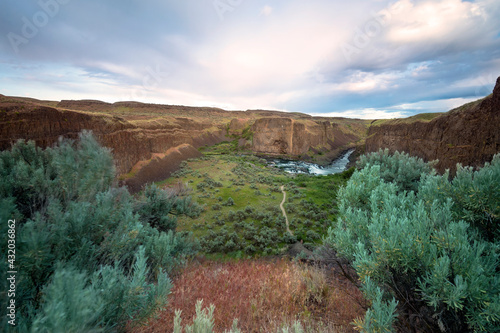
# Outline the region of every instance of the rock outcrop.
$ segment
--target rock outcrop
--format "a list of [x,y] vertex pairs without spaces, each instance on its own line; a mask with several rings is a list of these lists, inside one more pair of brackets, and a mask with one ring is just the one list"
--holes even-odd
[[427,161],[439,159],[439,162],[436,167],[440,173],[449,168],[453,174],[458,163],[479,168],[492,159],[493,155],[500,152],[500,78],[499,76],[492,95],[478,101],[470,103],[444,114],[429,121],[422,121],[416,120],[412,122],[401,120],[388,121],[378,126],[370,126],[369,135],[366,141],[366,152],[372,152],[386,147],[391,151],[404,151],[412,155],[420,157]]
[[250,147],[255,153],[260,154],[306,159],[316,156],[318,162],[328,162],[345,149],[363,144],[361,151],[372,152],[384,147],[394,151],[404,151],[429,161],[439,158],[438,171],[454,170],[456,163],[480,167],[500,150],[500,77],[492,95],[439,116],[425,117],[419,115],[405,119],[373,122],[370,127],[368,121],[339,118],[320,118],[303,114],[261,110],[237,111],[225,111],[220,109],[148,104],[133,102],[108,103],[92,100],[52,102],[23,98],[0,96],[0,150],[7,149],[18,139],[34,140],[37,145],[44,147],[54,144],[60,136],[75,138],[84,129],[92,131],[103,145],[112,149],[118,174],[134,192],[145,183],[164,179],[179,166],[180,161],[200,155],[196,148],[238,138],[241,146]]
[[350,131],[341,124],[330,121],[321,120],[282,118],[272,117],[270,118],[261,118],[256,120],[252,127],[253,135],[253,141],[252,150],[257,153],[272,155],[287,155],[295,157],[303,156],[311,151],[318,152],[325,152],[334,151],[348,146],[362,138]]
[[256,153],[260,153],[309,158],[316,153],[326,160],[331,158],[366,134],[366,121],[325,118],[316,118],[303,114],[261,110],[243,111],[226,111],[214,108],[199,108],[180,106],[147,104],[135,102],[108,103],[94,100],[67,100],[59,102],[44,101],[0,95],[0,150],[7,149],[18,139],[33,140],[38,146],[46,147],[54,144],[60,136],[75,139],[82,130],[91,130],[102,145],[111,149],[118,174],[123,183],[127,185],[132,192],[136,192],[146,183],[164,179],[177,169],[181,161],[198,156],[197,148],[218,143],[227,140],[239,139],[240,146],[251,149]]
[[176,147],[168,149],[164,154],[154,154],[150,160],[146,161],[140,161],[134,166],[130,172],[134,176],[128,178],[123,181],[123,184],[126,185],[131,193],[135,193],[141,190],[144,184],[163,180],[167,178],[179,168],[181,162],[191,158],[200,157],[202,154],[190,144],[182,144]]
[[[118,174],[126,174],[140,161],[154,162],[152,166],[147,169],[152,172],[149,179],[144,172],[139,172],[140,180],[144,183],[158,180],[158,172],[153,172],[158,164],[165,165],[164,159],[168,156],[174,156],[172,165],[178,165],[179,154],[175,154],[169,149],[176,148],[181,157],[190,158],[198,155],[196,148],[206,145],[210,145],[227,140],[225,126],[215,126],[211,123],[195,121],[191,119],[179,117],[162,121],[135,123],[117,116],[101,115],[58,109],[26,102],[16,99],[0,96],[0,150],[9,149],[13,143],[19,139],[32,140],[39,146],[44,147],[53,145],[59,137],[76,138],[82,130],[91,130],[102,145],[111,148]],[[84,101],[84,104],[101,105],[99,101]],[[130,183],[136,190],[139,186],[137,181]],[[168,178],[169,173],[165,171],[161,174]],[[158,160],[160,154],[167,154]],[[167,171],[173,169],[169,167]]]

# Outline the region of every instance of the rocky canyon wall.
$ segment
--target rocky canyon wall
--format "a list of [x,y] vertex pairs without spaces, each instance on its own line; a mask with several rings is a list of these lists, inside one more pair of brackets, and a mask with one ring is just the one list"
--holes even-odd
[[347,128],[346,124],[350,124],[366,135],[366,123],[347,120],[340,124],[326,118],[315,118],[302,114],[258,110],[230,112],[218,109],[144,104],[132,102],[108,103],[90,100],[53,102],[47,102],[0,95],[0,150],[9,149],[17,139],[34,140],[38,146],[44,147],[51,146],[61,137],[75,139],[82,130],[91,130],[102,145],[111,149],[118,174],[125,184],[134,192],[139,190],[143,184],[167,178],[171,172],[175,171],[182,160],[198,156],[197,148],[239,138],[243,145],[256,153],[308,158],[315,154],[327,159],[333,157],[327,154],[333,154],[359,140],[360,136]]
[[270,117],[257,119],[252,126],[253,137],[252,150],[257,153],[272,155],[287,155],[296,157],[305,155],[311,151],[327,152],[347,147],[362,138],[350,131],[341,124],[329,121],[317,121],[309,119],[299,119]]
[[313,117],[303,114],[261,110],[237,111],[225,111],[220,109],[148,104],[132,102],[108,103],[90,100],[53,102],[11,97],[0,95],[0,150],[7,149],[18,139],[34,140],[39,146],[45,147],[54,144],[60,136],[75,138],[84,129],[93,131],[101,144],[111,149],[114,156],[117,171],[131,188],[138,190],[145,183],[166,178],[185,159],[198,156],[197,148],[239,138],[242,145],[259,154],[306,159],[316,158],[315,162],[328,162],[343,150],[355,146],[361,147],[359,151],[371,152],[383,148],[407,152],[429,161],[439,159],[438,170],[455,169],[456,163],[475,166],[481,166],[500,150],[500,77],[492,95],[429,120],[421,117],[373,122],[341,118],[325,118]]
[[381,148],[387,148],[391,151],[404,151],[412,155],[420,157],[427,161],[438,159],[437,170],[443,173],[445,169],[450,169],[453,174],[457,163],[480,168],[486,162],[491,161],[494,154],[500,152],[500,78],[498,78],[492,95],[478,101],[464,105],[429,121],[417,121],[409,123],[402,121],[389,121],[378,126],[371,126],[366,141],[366,152],[377,151]]
[[[102,145],[111,149],[118,174],[127,174],[139,161],[156,161],[155,154],[164,154],[170,149],[182,146],[174,152],[177,160],[182,158],[186,159],[196,155],[193,150],[204,145],[211,145],[226,140],[226,130],[223,126],[217,127],[210,123],[198,122],[183,118],[176,118],[162,124],[155,123],[141,126],[115,116],[89,114],[75,111],[61,110],[55,108],[17,101],[0,95],[0,150],[9,149],[13,143],[19,139],[34,140],[38,146],[45,147],[53,145],[60,136],[68,138],[77,138],[79,132],[83,130],[91,130]],[[145,182],[153,181],[158,179],[149,179],[141,172],[141,179]]]

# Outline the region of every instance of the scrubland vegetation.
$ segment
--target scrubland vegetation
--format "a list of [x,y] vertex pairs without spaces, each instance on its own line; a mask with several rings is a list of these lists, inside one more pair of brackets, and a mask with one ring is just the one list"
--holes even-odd
[[[6,252],[7,236],[7,220],[16,219],[16,261],[10,262],[17,269],[15,298],[16,310],[16,326],[7,325],[7,316],[2,315],[2,327],[15,332],[88,332],[123,330],[127,321],[139,323],[167,304],[167,296],[172,286],[168,275],[197,250],[187,234],[176,232],[176,213],[194,216],[199,213],[199,207],[187,199],[181,199],[153,186],[148,187],[143,194],[134,198],[123,188],[113,186],[114,174],[112,157],[109,151],[100,147],[90,133],[82,133],[78,142],[63,140],[55,147],[42,150],[31,143],[17,142],[11,150],[0,153],[0,207],[2,254],[0,265],[2,272],[9,272]],[[1,279],[1,308],[7,309],[7,280]]]
[[[340,186],[344,185],[352,172],[322,177],[314,177],[303,175],[291,177],[279,169],[267,167],[267,161],[244,152],[238,151],[237,140],[204,149],[204,157],[186,161],[171,178],[157,185],[171,188],[184,189],[177,192],[196,198],[198,204],[205,208],[196,219],[185,217],[179,219],[179,229],[192,232],[200,241],[202,251],[215,257],[226,256],[241,258],[246,258],[263,255],[282,255],[288,250],[289,245],[301,241],[311,250],[321,243],[321,237],[325,235],[328,226],[338,213],[334,198]],[[287,196],[285,208],[293,235],[287,234],[285,219],[279,207],[283,197],[280,185],[284,185]]]
[[412,328],[430,332],[498,331],[500,324],[499,226],[500,212],[500,155],[495,156],[492,163],[477,171],[459,166],[456,177],[451,180],[448,174],[436,175],[428,163],[404,154],[389,155],[387,150],[361,157],[359,164],[360,170],[355,172],[347,185],[340,190],[338,195],[340,214],[337,225],[330,227],[325,243],[336,249],[338,255],[349,260],[356,270],[364,293],[371,304],[363,320],[355,320],[358,328],[366,332],[392,331],[396,326],[405,331]]
[[[82,133],[78,141],[61,140],[56,146],[43,150],[31,143],[19,142],[9,151],[0,152],[0,211],[2,244],[7,244],[7,220],[16,219],[16,265],[18,269],[16,297],[16,328],[9,326],[12,332],[297,332],[347,332],[357,329],[364,332],[416,331],[421,332],[497,331],[500,324],[499,224],[500,214],[500,155],[482,169],[459,168],[455,177],[435,174],[431,164],[405,154],[382,151],[361,157],[357,169],[326,177],[290,176],[269,167],[260,158],[238,151],[237,141],[204,149],[204,157],[185,162],[177,173],[163,182],[148,186],[136,197],[116,186],[111,152],[99,146],[89,133]],[[289,246],[297,241],[314,253],[307,264],[286,257]],[[286,209],[292,234],[288,234],[279,204],[283,198],[282,185],[287,193]],[[7,281],[2,279],[1,308],[7,307]],[[7,272],[8,261],[1,260],[0,267]],[[2,257],[7,258],[6,247],[2,245]],[[9,328],[4,315],[1,326]]]

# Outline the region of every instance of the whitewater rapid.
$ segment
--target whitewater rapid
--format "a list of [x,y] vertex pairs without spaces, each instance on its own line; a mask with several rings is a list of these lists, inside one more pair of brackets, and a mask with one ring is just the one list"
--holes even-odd
[[321,166],[317,164],[302,161],[298,161],[278,159],[273,159],[269,160],[270,165],[280,168],[289,173],[296,173],[318,175],[326,175],[338,173],[345,171],[349,162],[349,158],[354,151],[354,149],[350,149],[341,156],[333,161],[330,165],[325,166]]

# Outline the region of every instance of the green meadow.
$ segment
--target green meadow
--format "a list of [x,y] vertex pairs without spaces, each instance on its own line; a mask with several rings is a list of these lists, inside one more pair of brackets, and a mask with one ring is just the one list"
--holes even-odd
[[[192,232],[195,238],[199,240],[202,251],[207,254],[222,255],[232,257],[246,257],[266,255],[279,255],[286,252],[290,244],[300,241],[311,251],[320,242],[332,220],[336,219],[337,208],[335,200],[338,188],[346,183],[353,170],[335,175],[321,176],[289,174],[278,168],[268,166],[266,160],[253,155],[249,151],[240,151],[236,140],[201,149],[203,157],[187,160],[170,178],[158,183],[159,186],[169,188],[182,196],[191,196],[203,209],[199,217],[194,218],[183,216],[178,218],[178,230]],[[287,195],[284,205],[292,235],[286,231],[286,222],[280,207],[283,198],[282,185]]]

